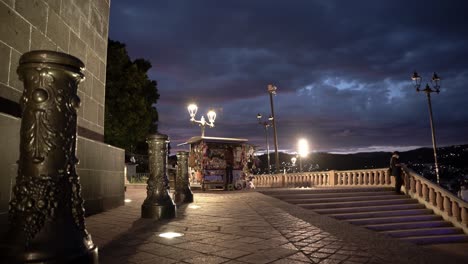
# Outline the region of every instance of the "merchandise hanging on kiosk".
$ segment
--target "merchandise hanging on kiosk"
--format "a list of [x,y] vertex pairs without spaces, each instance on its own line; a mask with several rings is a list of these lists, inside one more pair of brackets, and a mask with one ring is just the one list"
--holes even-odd
[[254,147],[247,143],[248,139],[211,137],[203,137],[197,136],[191,138],[185,143],[180,145],[189,144],[190,148],[189,157],[189,162],[190,180],[192,185],[200,184],[203,190],[207,188],[225,188],[227,179],[226,174],[229,170],[226,166],[232,165],[233,182],[242,177],[249,176],[254,153]]

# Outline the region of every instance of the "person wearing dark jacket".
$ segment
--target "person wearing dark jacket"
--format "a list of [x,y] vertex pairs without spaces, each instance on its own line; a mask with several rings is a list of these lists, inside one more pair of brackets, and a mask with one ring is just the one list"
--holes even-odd
[[402,172],[401,164],[399,158],[399,153],[398,151],[394,151],[392,154],[391,160],[390,161],[391,175],[395,177],[395,191],[397,194],[401,194],[401,187],[403,183]]

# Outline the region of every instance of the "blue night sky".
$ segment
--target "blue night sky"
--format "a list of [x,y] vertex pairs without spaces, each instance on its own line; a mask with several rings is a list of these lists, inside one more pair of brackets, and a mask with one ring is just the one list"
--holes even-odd
[[160,132],[168,134],[173,148],[190,137],[200,135],[200,128],[190,123],[186,106],[193,101],[199,105],[198,119],[211,108],[217,112],[216,128],[207,128],[206,136],[246,138],[261,149],[265,148],[265,134],[262,126],[257,124],[256,114],[271,115],[267,84],[277,85],[278,92],[274,99],[279,149],[294,152],[298,138],[303,137],[309,140],[311,151],[348,152],[404,150],[421,146],[432,146],[427,98],[425,94],[416,92],[410,78],[415,69],[423,78],[423,86],[430,79],[434,70],[442,78],[440,94],[431,94],[438,146],[468,143],[468,112],[466,108],[468,100],[468,1],[459,0],[445,1],[379,1],[297,0],[291,1],[269,0],[140,0],[136,1],[112,1],[109,34],[111,39],[125,43],[132,59],[145,58],[151,62],[150,78],[158,81],[160,97],[157,106],[160,116]]

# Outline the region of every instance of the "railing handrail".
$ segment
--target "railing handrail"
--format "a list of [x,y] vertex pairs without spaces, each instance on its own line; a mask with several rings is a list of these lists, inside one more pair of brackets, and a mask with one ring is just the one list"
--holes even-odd
[[447,221],[451,222],[454,226],[462,229],[468,235],[468,203],[455,195],[411,170],[405,166],[402,167],[405,173],[405,192],[414,199],[418,200],[418,202],[426,206],[426,208],[433,210],[434,213],[442,217]]
[[413,177],[416,178],[422,182],[442,193],[446,196],[450,197],[450,198],[455,200],[459,202],[459,203],[466,204],[468,207],[468,203],[465,201],[461,199],[454,194],[445,189],[429,180],[426,178],[418,174],[411,169],[406,166],[403,165],[402,167],[405,172],[409,174]]

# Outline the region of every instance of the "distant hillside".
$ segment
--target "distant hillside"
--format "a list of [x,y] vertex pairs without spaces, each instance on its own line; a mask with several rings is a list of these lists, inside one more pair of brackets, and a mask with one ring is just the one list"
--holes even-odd
[[[391,154],[390,152],[370,152],[366,153],[344,154],[314,153],[303,159],[303,165],[304,169],[309,168],[313,168],[313,170],[349,170],[369,168],[379,168],[388,167]],[[457,145],[438,148],[438,158],[441,166],[468,169],[468,145]],[[405,163],[411,166],[417,166],[423,164],[432,164],[434,160],[432,148],[421,148],[404,152],[400,152],[400,160]],[[284,153],[280,153],[280,162],[282,165],[291,166],[291,159],[294,155]],[[261,155],[259,158],[261,162],[260,168],[266,168],[267,160],[267,155]],[[274,153],[270,153],[270,163],[274,166]],[[297,161],[295,166],[299,166],[299,161]]]

